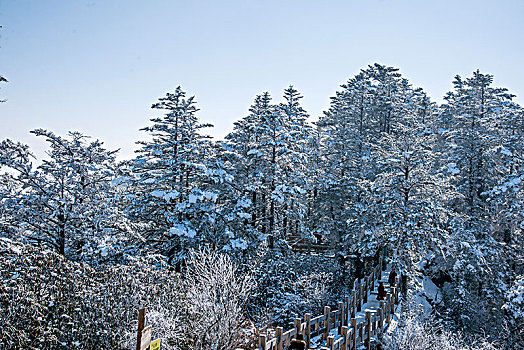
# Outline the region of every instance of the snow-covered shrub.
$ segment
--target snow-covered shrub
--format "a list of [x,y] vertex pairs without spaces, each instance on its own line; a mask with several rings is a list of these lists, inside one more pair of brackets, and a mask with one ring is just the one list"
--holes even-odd
[[301,298],[301,304],[307,308],[314,309],[320,309],[329,303],[331,284],[333,281],[333,274],[328,272],[319,271],[315,271],[310,274],[300,276],[299,279],[295,282],[294,287]]
[[518,349],[524,349],[524,276],[520,276],[513,284],[506,294],[506,302],[503,307],[509,317],[509,325],[508,325],[511,336],[508,341]]
[[326,305],[336,306],[337,302],[342,300],[343,296],[348,293],[343,282],[349,280],[349,272],[340,268],[337,260],[323,255],[295,254],[284,255],[280,252],[268,251],[255,262],[251,262],[251,267],[254,271],[255,278],[258,283],[250,298],[248,308],[251,318],[261,326],[265,323],[269,326],[281,326],[287,329],[293,326],[295,317],[304,317],[304,313],[318,314],[322,312],[322,307]]
[[388,332],[382,336],[381,343],[384,350],[494,350],[497,348],[485,339],[481,338],[474,339],[473,341],[467,340],[459,333],[455,333],[444,329],[437,321],[433,319],[425,318],[422,310],[412,301],[403,310],[407,310],[401,314],[398,324]]
[[507,303],[502,307],[516,320],[524,320],[524,276],[520,276],[514,283],[507,293],[506,297]]
[[179,329],[181,322],[179,283],[175,274],[159,259],[136,258],[127,265],[120,265],[95,269],[83,263],[73,262],[54,252],[25,245],[0,237],[0,308],[2,312],[0,319],[0,349],[22,348],[27,349],[93,349],[97,348],[130,349],[136,341],[137,311],[142,306],[148,306],[147,322],[153,325],[153,336],[164,338],[165,349],[178,349],[175,342],[182,338]]
[[442,298],[440,303],[434,305],[434,311],[440,314],[447,326],[465,334],[487,334],[494,339],[504,340],[504,326],[502,309],[507,281],[511,278],[512,272],[503,246],[490,237],[478,239],[475,231],[463,229],[457,231],[454,235],[455,239],[448,241],[443,249],[434,251],[424,268],[424,273],[439,285]]
[[188,318],[185,328],[193,350],[228,350],[233,349],[240,343],[240,327],[245,318],[243,314],[243,307],[250,291],[253,287],[254,281],[250,275],[239,273],[237,264],[227,255],[205,249],[191,251],[190,255],[185,283],[186,288],[185,305]]

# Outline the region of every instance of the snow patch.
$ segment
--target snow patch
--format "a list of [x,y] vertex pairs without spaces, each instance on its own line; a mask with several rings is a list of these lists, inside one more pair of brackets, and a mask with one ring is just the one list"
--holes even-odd
[[190,228],[183,224],[174,224],[172,228],[169,230],[170,234],[180,236],[184,236],[190,238],[194,238],[196,235],[196,231]]
[[194,194],[190,194],[188,200],[190,204],[195,204],[197,202],[198,196],[197,196]]
[[460,172],[461,171],[457,168],[457,164],[453,162],[447,164],[447,171],[452,174],[455,175],[459,174]]
[[425,276],[423,280],[423,288],[425,293],[427,297],[433,301],[433,302],[438,303],[442,300],[442,296],[439,288],[433,283],[429,277]]

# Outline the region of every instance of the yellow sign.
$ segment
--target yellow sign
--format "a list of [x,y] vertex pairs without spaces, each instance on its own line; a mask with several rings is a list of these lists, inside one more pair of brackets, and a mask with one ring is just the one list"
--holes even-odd
[[150,345],[150,350],[159,350],[160,348],[161,339],[157,339],[153,341],[152,341]]

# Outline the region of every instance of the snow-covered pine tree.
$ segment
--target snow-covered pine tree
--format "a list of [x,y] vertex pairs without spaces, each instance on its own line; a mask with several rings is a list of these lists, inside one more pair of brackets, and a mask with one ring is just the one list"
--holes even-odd
[[461,310],[448,314],[458,326],[476,331],[503,332],[500,323],[485,321],[502,318],[501,311],[504,289],[500,288],[515,279],[515,249],[504,241],[517,241],[520,230],[517,216],[512,215],[510,208],[521,200],[517,167],[520,163],[519,126],[519,107],[512,102],[513,96],[504,88],[492,88],[493,76],[475,71],[472,77],[465,79],[455,76],[454,89],[445,95],[446,103],[441,106],[440,117],[442,123],[440,134],[447,140],[440,162],[454,178],[451,183],[460,195],[450,200],[450,207],[462,220],[450,232],[452,238],[447,246],[446,256],[436,261],[436,266],[451,277],[452,283],[443,290],[444,301],[449,310]]
[[272,247],[279,241],[291,233],[302,233],[306,227],[304,223],[306,211],[306,181],[305,172],[307,165],[308,138],[311,130],[306,120],[308,116],[299,103],[302,96],[291,85],[284,93],[285,102],[277,106],[272,104],[270,95],[266,92],[256,97],[248,115],[235,123],[234,131],[226,137],[226,146],[230,151],[229,156],[235,183],[243,208],[238,212],[251,236],[250,241],[259,243],[263,236],[268,235],[268,246]]
[[[365,179],[365,169],[363,162],[367,153],[366,140],[369,135],[370,124],[369,119],[370,89],[369,80],[365,72],[361,72],[342,86],[343,90],[336,93],[336,96],[331,98],[331,106],[324,114],[316,124],[320,133],[321,161],[319,165],[321,171],[320,192],[315,212],[318,216],[319,229],[329,240],[333,239],[340,243],[340,248],[345,249],[360,239],[360,233],[366,229],[362,226],[363,214],[361,180]],[[347,236],[347,225],[354,235]]]
[[238,230],[244,232],[242,239],[246,241],[251,250],[255,249],[266,240],[265,236],[267,232],[267,201],[268,195],[266,177],[265,179],[266,160],[263,153],[259,148],[263,133],[261,122],[273,112],[274,107],[271,103],[271,96],[267,92],[261,95],[256,96],[247,116],[235,122],[233,131],[226,136],[226,140],[223,146],[225,151],[223,153],[224,161],[228,170],[234,178],[232,190],[229,195],[231,206],[231,220],[241,223]]
[[279,104],[277,110],[282,120],[280,159],[281,164],[280,169],[279,184],[272,195],[279,203],[280,210],[276,213],[281,231],[281,237],[285,238],[292,234],[307,239],[312,238],[308,228],[307,208],[308,204],[307,193],[312,187],[312,182],[309,178],[309,168],[312,152],[311,145],[312,129],[307,120],[310,115],[300,106],[300,100],[304,97],[291,85],[283,91],[285,102]]
[[384,132],[374,145],[370,145],[374,150],[373,157],[380,170],[372,184],[375,205],[380,219],[373,224],[382,234],[382,241],[393,248],[394,258],[401,266],[402,270],[417,271],[417,265],[429,250],[437,250],[446,245],[448,235],[446,224],[454,215],[448,208],[448,198],[455,196],[453,189],[448,184],[449,177],[447,172],[439,167],[439,150],[435,147],[437,138],[435,123],[436,106],[428,100],[427,95],[420,89],[408,88],[404,89],[404,105],[396,110],[395,117],[396,121],[394,129],[390,133]]
[[140,223],[143,237],[146,245],[171,258],[177,258],[177,254],[185,254],[188,248],[204,243],[213,245],[217,239],[215,232],[217,192],[213,190],[212,183],[224,181],[226,175],[223,171],[212,166],[212,150],[208,136],[203,134],[201,130],[213,125],[200,123],[196,115],[197,109],[194,97],[186,98],[186,93],[178,86],[173,93],[168,93],[151,107],[167,111],[163,116],[151,119],[153,124],[142,129],[150,134],[152,140],[137,142],[142,147],[137,151],[139,155],[129,163],[128,167],[131,178],[127,212],[133,221]]
[[324,219],[319,221],[325,223],[325,228],[339,244],[342,250],[350,246],[352,250],[367,254],[375,251],[377,244],[375,232],[383,223],[376,223],[379,208],[373,205],[372,183],[381,170],[374,158],[377,142],[385,135],[394,135],[407,109],[413,109],[406,97],[411,88],[407,80],[400,75],[397,68],[374,64],[363,70],[345,84],[332,100],[330,108],[319,120],[317,124],[322,133],[321,143],[323,158],[322,165],[324,178],[320,204]]
[[[465,198],[456,209],[470,215],[470,224],[477,229],[479,234],[486,231],[487,227],[486,214],[486,197],[485,192],[492,188],[500,179],[507,168],[498,166],[493,150],[503,145],[504,135],[507,131],[504,117],[513,96],[504,88],[495,88],[491,86],[493,79],[492,75],[481,73],[477,70],[472,77],[464,79],[457,75],[453,81],[454,89],[446,94],[444,98],[446,102],[442,107],[443,119],[449,122],[448,129],[448,150],[447,159],[449,166],[457,169],[456,184],[458,190]],[[504,152],[499,154],[505,156]]]
[[47,159],[43,159],[41,164],[34,168],[32,154],[28,146],[6,139],[0,145],[0,166],[11,171],[2,175],[2,195],[0,202],[2,207],[4,224],[19,232],[24,239],[38,245],[48,246],[68,258],[88,260],[95,255],[105,256],[113,234],[118,235],[118,232],[112,232],[117,215],[111,201],[113,191],[112,182],[115,172],[115,151],[105,150],[99,140],[88,142],[88,137],[78,132],[69,132],[67,139],[44,129],[36,129],[31,133],[45,138],[50,147]]

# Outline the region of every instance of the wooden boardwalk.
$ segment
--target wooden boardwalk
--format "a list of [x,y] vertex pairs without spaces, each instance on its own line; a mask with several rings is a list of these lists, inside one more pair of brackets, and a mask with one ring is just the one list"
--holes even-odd
[[[274,334],[264,334],[259,336],[259,350],[285,350],[298,333],[302,334],[307,345],[306,349],[339,350],[355,350],[362,345],[369,349],[371,344],[371,339],[388,327],[391,322],[391,315],[395,313],[395,306],[399,300],[399,289],[384,283],[388,292],[385,300],[381,301],[376,300],[378,280],[387,281],[390,269],[382,270],[382,254],[377,265],[373,268],[371,273],[361,280],[355,283],[356,288],[352,291],[351,296],[346,296],[343,301],[339,302],[336,310],[331,310],[330,306],[325,306],[323,315],[313,316],[306,313],[303,319],[299,318],[295,319],[295,327],[285,332],[282,327],[277,327]],[[398,277],[395,285],[398,286]]]

